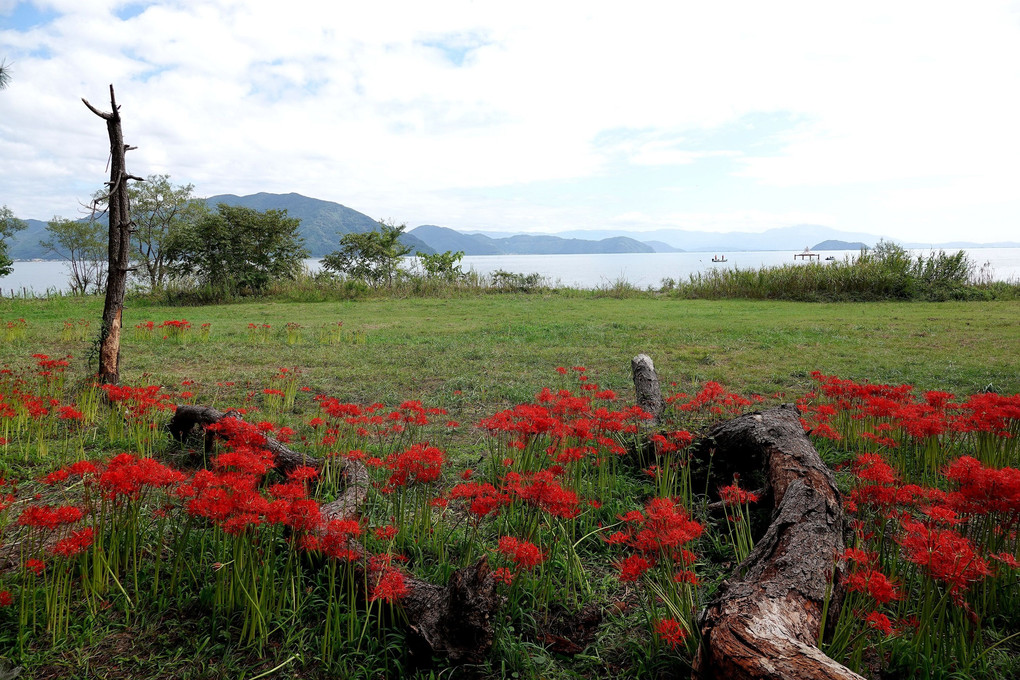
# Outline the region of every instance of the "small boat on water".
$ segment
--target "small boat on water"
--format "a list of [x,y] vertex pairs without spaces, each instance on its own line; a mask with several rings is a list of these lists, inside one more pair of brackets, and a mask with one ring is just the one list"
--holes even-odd
[[716,255],[715,257],[714,255],[711,261],[714,263],[718,263],[727,262],[727,258],[724,256],[720,256]]
[[824,259],[827,261],[833,261],[836,259],[835,256],[829,256]]

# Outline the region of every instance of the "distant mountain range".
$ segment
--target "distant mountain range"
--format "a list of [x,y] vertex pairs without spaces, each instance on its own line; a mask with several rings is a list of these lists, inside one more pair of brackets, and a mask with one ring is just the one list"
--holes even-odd
[[[618,230],[578,230],[546,234],[473,231],[465,232],[434,225],[422,225],[406,231],[401,240],[417,253],[461,251],[469,255],[581,254],[676,252],[692,251],[724,253],[728,251],[790,250],[800,251],[809,246],[814,250],[855,250],[876,244],[882,237],[871,234],[842,231],[819,225],[804,224],[772,229],[760,233],[740,232],[714,232],[671,229],[637,232]],[[213,196],[203,200],[213,208],[219,203],[248,207],[261,211],[270,209],[287,210],[289,216],[301,219],[300,232],[312,257],[320,257],[337,249],[342,234],[372,231],[377,225],[377,220],[338,203],[307,197],[296,193],[282,194],[259,193],[246,196],[228,194]],[[46,237],[46,222],[29,218],[27,230],[16,233],[9,243],[8,252],[12,259],[45,259],[47,255],[38,242]],[[904,247],[919,248],[1020,247],[1018,242],[981,243],[955,242],[946,244],[903,243]]]

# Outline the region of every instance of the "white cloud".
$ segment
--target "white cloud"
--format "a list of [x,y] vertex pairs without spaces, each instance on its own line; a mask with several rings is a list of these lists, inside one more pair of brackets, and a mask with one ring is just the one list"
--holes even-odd
[[[107,83],[116,83],[127,141],[140,147],[128,159],[133,173],[166,172],[203,194],[290,190],[334,200],[376,216],[433,216],[440,224],[492,220],[491,228],[526,229],[558,219],[565,227],[614,220],[619,213],[573,205],[547,206],[528,191],[544,182],[600,177],[617,166],[690,166],[709,156],[729,154],[739,176],[711,178],[735,204],[716,206],[720,228],[744,229],[742,215],[795,216],[748,202],[727,180],[811,193],[815,187],[874,186],[873,202],[896,201],[938,222],[937,197],[904,193],[903,183],[931,181],[996,190],[958,189],[962,201],[996,201],[998,190],[1017,185],[1020,106],[1020,25],[1009,3],[859,2],[850,7],[814,2],[631,3],[583,2],[540,3],[416,2],[349,3],[297,1],[285,7],[267,0],[168,1],[155,3],[123,22],[114,13],[131,7],[123,0],[50,0],[36,4],[62,16],[30,31],[0,28],[0,55],[16,61],[15,79],[0,101],[0,199],[22,215],[36,217],[77,205],[84,177],[99,186],[107,152],[103,125],[79,103],[79,96],[107,109]],[[799,122],[768,139],[710,149],[689,146],[691,136],[755,115],[778,113]],[[836,206],[822,211],[829,223],[868,230],[863,218],[893,229],[879,214]],[[520,187],[520,201],[486,201],[462,196],[492,187]],[[645,215],[650,224],[691,212],[680,191],[675,204]],[[607,145],[597,142],[609,130],[631,131],[629,141]],[[1016,204],[997,203],[1017,221]],[[0,0],[0,12],[16,10],[9,0]],[[648,213],[646,205],[634,204],[631,213]],[[460,66],[451,57],[466,49]]]

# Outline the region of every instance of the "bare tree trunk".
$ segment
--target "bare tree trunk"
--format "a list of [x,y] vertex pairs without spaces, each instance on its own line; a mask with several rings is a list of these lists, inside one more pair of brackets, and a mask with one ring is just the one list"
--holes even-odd
[[[831,474],[804,433],[797,409],[789,405],[758,413],[747,414],[712,428],[705,439],[714,447],[715,460],[742,464],[745,470],[764,469],[773,502],[773,520],[765,534],[731,578],[725,581],[701,616],[702,645],[695,663],[695,677],[749,680],[780,678],[795,680],[863,680],[860,676],[822,653],[817,646],[828,577],[844,548],[844,522],[840,496]],[[839,593],[842,573],[835,569],[833,593]]]
[[119,379],[119,364],[123,306],[130,260],[130,242],[132,227],[127,180],[145,181],[141,178],[126,173],[125,151],[136,148],[124,144],[118,105],[115,100],[114,88],[111,83],[110,87],[111,113],[99,111],[83,98],[83,102],[89,110],[106,121],[110,142],[111,154],[108,205],[109,229],[107,283],[100,339],[99,368],[98,376],[101,383],[117,383]]

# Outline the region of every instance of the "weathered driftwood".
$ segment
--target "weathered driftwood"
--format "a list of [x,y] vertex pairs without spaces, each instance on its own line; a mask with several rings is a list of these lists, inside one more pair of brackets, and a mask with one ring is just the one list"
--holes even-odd
[[652,359],[648,355],[640,354],[632,359],[631,365],[636,394],[636,404],[644,410],[652,415],[653,419],[647,422],[653,427],[658,424],[663,414],[665,405],[662,395],[658,377],[655,371]]
[[701,615],[702,646],[695,661],[695,677],[757,680],[766,678],[863,680],[860,676],[823,654],[817,646],[828,576],[844,547],[844,524],[840,497],[831,474],[804,433],[796,407],[788,405],[758,413],[744,415],[712,428],[706,438],[715,449],[715,459],[742,463],[747,471],[764,468],[774,514],[769,528],[731,578],[726,581]]
[[[496,581],[490,575],[487,560],[483,558],[474,565],[460,569],[453,573],[447,586],[441,586],[407,575],[404,579],[409,593],[402,601],[408,624],[420,648],[424,647],[428,654],[442,654],[457,662],[477,663],[483,661],[494,640],[493,619],[499,603],[496,591]],[[356,518],[367,497],[371,482],[366,467],[358,461],[343,460],[345,489],[337,499],[320,507],[324,524],[336,519]],[[205,428],[228,416],[240,418],[239,414],[219,411],[210,407],[187,405],[179,405],[168,426],[172,435],[181,442],[196,427]],[[266,448],[274,455],[277,469],[285,471],[301,465],[320,467],[322,462],[314,457],[296,452],[274,438],[266,436]],[[352,543],[351,547],[361,553],[365,552],[360,545]]]

